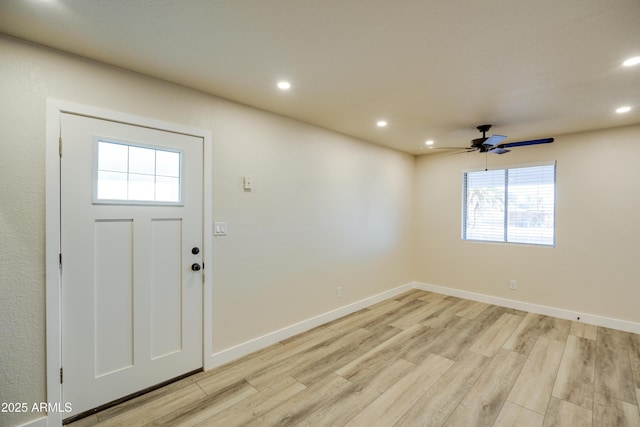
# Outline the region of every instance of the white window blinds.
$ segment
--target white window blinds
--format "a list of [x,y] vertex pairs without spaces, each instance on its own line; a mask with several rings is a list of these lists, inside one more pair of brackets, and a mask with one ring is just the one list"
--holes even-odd
[[554,246],[555,242],[555,163],[552,164],[473,172],[465,172],[463,176],[463,212],[462,239],[469,240],[533,244]]

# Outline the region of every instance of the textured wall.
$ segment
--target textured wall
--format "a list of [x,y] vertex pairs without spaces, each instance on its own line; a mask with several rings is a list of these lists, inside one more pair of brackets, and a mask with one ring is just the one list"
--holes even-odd
[[[285,119],[280,123],[261,114],[250,118],[229,115],[223,120],[231,129],[227,137],[234,142],[217,146],[215,156],[226,161],[218,164],[217,175],[225,181],[215,183],[227,202],[218,206],[215,216],[228,222],[229,236],[217,239],[214,310],[236,325],[237,330],[231,330],[223,323],[214,324],[214,352],[241,343],[246,336],[259,336],[273,330],[273,326],[286,327],[294,319],[303,319],[326,312],[336,307],[336,286],[343,288],[342,305],[408,282],[413,279],[410,245],[412,218],[413,157],[390,152],[383,148],[337,136],[328,139],[324,131]],[[246,194],[241,188],[243,174],[252,176],[255,190]],[[245,269],[227,267],[231,265],[244,265]],[[282,313],[273,312],[274,307],[282,307]],[[261,324],[257,319],[272,319]]]
[[[556,247],[461,242],[462,171],[466,169],[484,169],[486,156],[478,154],[425,156],[418,159],[416,172],[417,264],[416,279],[422,282],[584,313],[633,322],[640,322],[638,274],[638,243],[640,239],[640,223],[637,219],[640,211],[640,169],[636,166],[640,155],[640,125],[600,131],[558,136],[554,144],[517,148],[505,156],[489,155],[487,159],[489,166],[524,164],[557,160]],[[510,279],[517,279],[518,289],[514,292],[507,287]]]
[[[27,402],[40,401],[45,398],[44,374],[45,370],[44,251],[45,216],[44,201],[45,180],[44,133],[44,104],[40,86],[34,83],[35,75],[38,71],[27,65],[21,56],[8,57],[4,41],[0,40],[0,151],[0,372],[0,402]],[[12,414],[0,413],[0,425],[15,425],[9,421],[33,418],[33,414]]]
[[[214,239],[214,302],[213,349],[218,351],[411,281],[413,277],[412,251],[413,157],[154,79],[0,36],[0,326],[0,401],[37,402],[46,401],[45,344],[45,101],[49,97],[212,130],[214,145],[213,176],[214,219],[229,222],[229,236]],[[13,426],[38,418],[39,414],[0,414],[0,426]],[[256,189],[251,193],[242,192],[242,175],[253,176]],[[340,300],[335,297],[335,286],[342,286],[344,294]]]

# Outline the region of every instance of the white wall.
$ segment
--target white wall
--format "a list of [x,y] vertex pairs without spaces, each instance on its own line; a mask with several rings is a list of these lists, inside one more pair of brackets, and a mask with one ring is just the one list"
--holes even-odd
[[[558,136],[554,144],[516,148],[506,155],[488,155],[489,166],[508,165],[557,160],[557,176],[556,247],[542,247],[522,245],[461,242],[462,170],[485,167],[485,155],[476,153],[451,156],[441,155],[419,157],[416,164],[416,190],[417,261],[416,280],[425,283],[603,317],[640,323],[640,294],[638,262],[640,238],[640,167],[640,125],[600,131]],[[508,288],[509,279],[517,279],[518,289],[514,291]]]
[[[212,130],[214,145],[214,219],[228,221],[229,236],[214,239],[213,348],[218,352],[306,319],[415,280],[431,284],[640,323],[638,272],[640,181],[640,126],[561,136],[552,145],[515,149],[507,156],[489,156],[490,165],[558,160],[556,248],[460,242],[461,170],[485,166],[483,154],[425,156],[417,158],[171,84],[0,36],[0,319],[0,401],[35,402],[46,401],[45,366],[45,99],[50,97]],[[0,426],[21,424],[39,416],[38,414],[0,414]],[[253,176],[256,190],[246,194],[241,187],[243,174]],[[519,290],[509,291],[508,279],[517,279]],[[335,299],[335,286],[343,286],[344,298]]]
[[[214,323],[214,351],[241,343],[248,337],[257,336],[334,308],[409,282],[413,279],[410,244],[413,195],[413,157],[357,141],[289,120],[256,112],[225,116],[225,144],[218,144],[215,153],[217,160],[214,182],[217,193],[214,199],[216,219],[228,221],[229,236],[216,239],[214,299],[214,311],[225,321]],[[242,174],[253,177],[254,189],[250,194],[242,191]],[[336,285],[343,288],[342,300],[335,300]]]
[[[218,352],[289,325],[413,281],[412,231],[414,168],[414,157],[168,83],[0,36],[0,339],[0,402],[46,402],[45,361],[45,99],[49,97],[212,130],[214,143],[213,178],[214,219],[228,221],[228,236],[214,239],[213,349]],[[38,414],[0,414],[0,425],[16,425],[37,418]],[[255,191],[246,194],[242,189],[242,175],[253,176]],[[335,286],[343,286],[343,298],[335,299]]]

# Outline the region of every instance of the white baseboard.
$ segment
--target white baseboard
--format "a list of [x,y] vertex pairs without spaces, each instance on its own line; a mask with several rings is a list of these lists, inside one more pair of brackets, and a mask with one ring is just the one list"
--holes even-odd
[[283,340],[377,303],[395,296],[412,289],[418,289],[486,303],[564,319],[576,321],[579,316],[580,322],[619,330],[633,333],[640,334],[640,323],[633,322],[548,306],[472,292],[453,288],[418,282],[411,282],[401,286],[347,305],[331,311],[305,320],[213,354],[205,362],[205,371],[219,366]]
[[305,320],[235,346],[213,354],[205,362],[205,370],[211,369],[276,343],[280,341],[311,329],[382,301],[393,297],[415,288],[414,282],[412,282],[347,305],[331,311]]
[[48,425],[48,417],[45,416],[21,425],[20,427],[47,427]]
[[610,328],[633,333],[640,334],[640,323],[633,322],[580,312],[514,300],[446,287],[430,284],[417,282],[413,282],[414,288],[457,297],[525,311],[570,320],[576,321],[578,317],[580,322],[588,324]]
[[[205,371],[229,362],[283,340],[377,303],[396,296],[412,289],[418,289],[519,310],[575,321],[579,317],[582,323],[605,327],[633,333],[640,334],[640,323],[633,322],[596,315],[520,301],[441,286],[419,282],[412,282],[347,305],[278,330],[213,354],[205,362]],[[43,417],[22,425],[22,427],[48,427],[48,417]]]

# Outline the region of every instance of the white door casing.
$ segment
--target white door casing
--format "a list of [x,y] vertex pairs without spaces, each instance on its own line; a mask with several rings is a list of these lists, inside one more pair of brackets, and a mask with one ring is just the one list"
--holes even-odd
[[[60,163],[61,179],[60,244],[63,263],[61,277],[61,355],[64,378],[62,400],[70,403],[73,411],[63,414],[65,418],[154,385],[203,366],[203,290],[202,271],[193,271],[190,266],[203,263],[203,138],[73,114],[61,114],[63,153]],[[94,203],[94,184],[98,138],[154,148],[175,150],[182,153],[183,203],[174,205]],[[191,252],[194,247],[201,249],[196,255]]]

